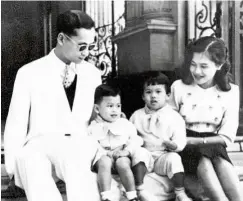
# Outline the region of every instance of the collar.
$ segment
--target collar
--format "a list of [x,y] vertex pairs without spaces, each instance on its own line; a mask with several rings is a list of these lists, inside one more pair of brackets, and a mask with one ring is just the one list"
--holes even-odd
[[108,122],[103,119],[98,115],[97,116],[94,121],[96,126],[101,128],[102,129],[104,133],[102,133],[106,136],[109,133],[115,135],[123,135],[124,131],[125,127],[124,129],[123,119],[121,118],[118,119],[114,122]]
[[[50,53],[48,55],[49,59],[50,58],[53,70],[56,72],[54,73],[57,73],[62,76],[64,76],[65,72],[65,69],[67,64],[66,64],[56,56],[55,51],[54,53],[55,48],[53,49],[52,49]],[[71,68],[76,69],[76,64],[73,62],[70,63]]]

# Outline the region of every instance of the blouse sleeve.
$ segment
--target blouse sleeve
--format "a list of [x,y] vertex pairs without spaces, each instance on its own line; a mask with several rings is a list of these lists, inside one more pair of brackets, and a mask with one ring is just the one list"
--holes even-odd
[[232,87],[230,91],[225,93],[229,93],[227,97],[226,104],[225,112],[224,113],[220,128],[219,127],[218,134],[224,139],[227,146],[232,143],[233,143],[236,136],[237,131],[239,123],[239,87],[236,85],[231,85],[231,87]]
[[173,135],[171,139],[177,146],[177,149],[174,151],[177,152],[182,151],[186,145],[187,141],[186,134],[186,126],[184,121],[182,117],[178,114],[179,115],[174,116],[174,119],[176,123],[176,126],[174,126],[173,131]]
[[178,83],[182,81],[178,80],[174,82],[171,87],[171,93],[169,99],[169,104],[174,110],[179,111],[180,100],[179,96],[180,98],[178,91],[179,93],[178,87],[180,83]]

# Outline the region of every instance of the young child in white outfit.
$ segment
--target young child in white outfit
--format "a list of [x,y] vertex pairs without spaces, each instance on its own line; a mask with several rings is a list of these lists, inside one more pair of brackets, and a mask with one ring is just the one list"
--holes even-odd
[[128,200],[138,201],[137,192],[140,201],[155,201],[155,197],[147,192],[143,187],[143,178],[148,169],[150,172],[153,162],[152,158],[147,150],[141,147],[143,143],[142,138],[137,135],[137,131],[133,124],[126,119],[121,117],[121,101],[119,89],[106,84],[102,84],[96,88],[94,109],[96,116],[89,126],[89,134],[95,138],[101,144],[101,148],[97,153],[92,164],[92,170],[98,172],[98,183],[102,200],[108,201],[112,201],[111,186],[111,174],[118,174],[125,189]]
[[185,123],[182,117],[167,104],[168,97],[167,95],[169,87],[169,80],[164,74],[157,72],[151,72],[150,76],[145,81],[143,87],[143,93],[142,97],[145,103],[145,107],[138,110],[133,113],[130,119],[137,129],[139,135],[143,138],[144,142],[143,147],[149,151],[153,157],[154,161],[153,171],[159,175],[168,176],[174,185],[176,197],[176,201],[191,201],[191,199],[186,195],[184,187],[184,170],[180,156],[177,152],[181,151],[186,146],[186,132]]

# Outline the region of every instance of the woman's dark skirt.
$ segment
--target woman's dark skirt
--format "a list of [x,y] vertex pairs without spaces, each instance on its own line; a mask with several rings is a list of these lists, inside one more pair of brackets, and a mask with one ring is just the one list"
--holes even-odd
[[[203,146],[186,146],[183,151],[179,153],[182,159],[182,162],[186,173],[196,173],[198,165],[200,160],[203,156],[208,158],[212,160],[212,159],[220,157],[226,160],[232,164],[232,163],[227,153],[226,149],[226,145],[218,144],[206,144]],[[218,136],[217,134],[213,133],[205,132],[201,133],[189,130],[187,130],[187,137],[209,137]]]

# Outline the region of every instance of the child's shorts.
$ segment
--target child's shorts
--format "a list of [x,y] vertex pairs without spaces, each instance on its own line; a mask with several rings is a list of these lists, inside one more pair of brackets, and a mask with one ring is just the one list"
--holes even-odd
[[163,176],[167,176],[171,179],[175,173],[184,172],[184,168],[183,167],[181,158],[179,154],[175,152],[165,152],[155,160],[154,165],[154,169],[153,169],[156,174]]
[[[132,167],[136,165],[141,162],[143,162],[145,165],[149,173],[150,172],[151,172],[153,168],[154,160],[150,152],[146,149],[142,147],[137,147],[137,148],[133,150],[129,158],[131,159],[131,165]],[[109,151],[99,150],[101,151],[98,151],[92,163],[92,170],[95,171],[95,165],[99,160],[102,156],[107,155]],[[115,160],[112,159],[112,169],[115,170]]]

